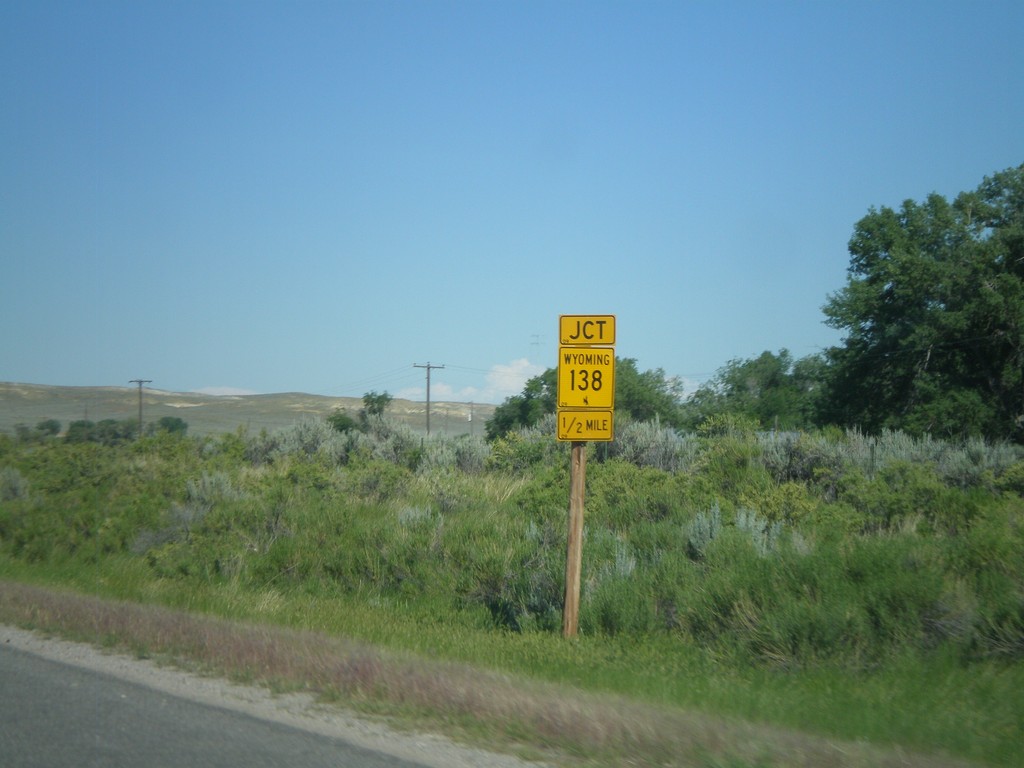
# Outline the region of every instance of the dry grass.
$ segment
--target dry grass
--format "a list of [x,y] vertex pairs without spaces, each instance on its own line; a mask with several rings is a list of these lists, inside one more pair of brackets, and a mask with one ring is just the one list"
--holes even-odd
[[466,666],[401,656],[323,634],[232,622],[156,607],[102,599],[0,580],[0,621],[156,658],[206,672],[279,690],[306,690],[364,712],[386,715],[413,727],[445,731],[454,736],[536,756],[564,765],[759,766],[827,766],[841,768],[860,766],[953,766],[965,763],[880,750],[860,744],[840,743],[804,734],[645,705],[631,700],[586,694],[568,688],[523,681]]

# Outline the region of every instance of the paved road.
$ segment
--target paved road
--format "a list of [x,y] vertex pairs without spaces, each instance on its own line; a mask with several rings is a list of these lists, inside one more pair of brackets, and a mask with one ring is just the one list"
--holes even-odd
[[240,712],[187,700],[112,676],[54,661],[7,646],[0,648],[0,763],[5,768],[173,768],[266,768],[284,766],[288,768],[419,768],[419,764],[359,748],[340,740],[260,719]]

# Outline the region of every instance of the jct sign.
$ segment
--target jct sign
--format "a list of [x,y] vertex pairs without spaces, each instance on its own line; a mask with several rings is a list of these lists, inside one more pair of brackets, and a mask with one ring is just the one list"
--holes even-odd
[[561,315],[559,323],[559,345],[615,346],[615,315]]

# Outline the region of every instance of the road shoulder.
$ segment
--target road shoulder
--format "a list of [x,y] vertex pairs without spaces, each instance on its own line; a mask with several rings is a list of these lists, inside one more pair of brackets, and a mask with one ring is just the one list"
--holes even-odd
[[309,694],[294,693],[278,695],[260,687],[239,685],[221,679],[203,676],[86,644],[43,636],[33,632],[0,624],[0,649],[8,647],[62,663],[106,674],[180,698],[244,713],[250,716],[344,741],[368,750],[380,752],[435,768],[537,768],[538,764],[465,746],[438,735],[413,733],[395,730],[382,723],[359,717],[338,707],[324,705]]

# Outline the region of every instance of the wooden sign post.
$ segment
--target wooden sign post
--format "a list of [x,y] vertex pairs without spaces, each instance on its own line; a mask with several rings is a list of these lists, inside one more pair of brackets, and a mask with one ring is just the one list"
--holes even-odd
[[584,500],[586,457],[586,442],[572,442],[570,488],[570,501],[568,523],[565,599],[563,614],[563,636],[567,638],[575,637],[578,630],[579,601],[581,588],[582,548],[584,513]]
[[557,396],[557,439],[572,442],[564,611],[563,616],[563,637],[571,638],[577,635],[581,584],[583,527],[587,440],[608,441],[613,440],[615,315],[561,315],[559,323],[559,354]]

